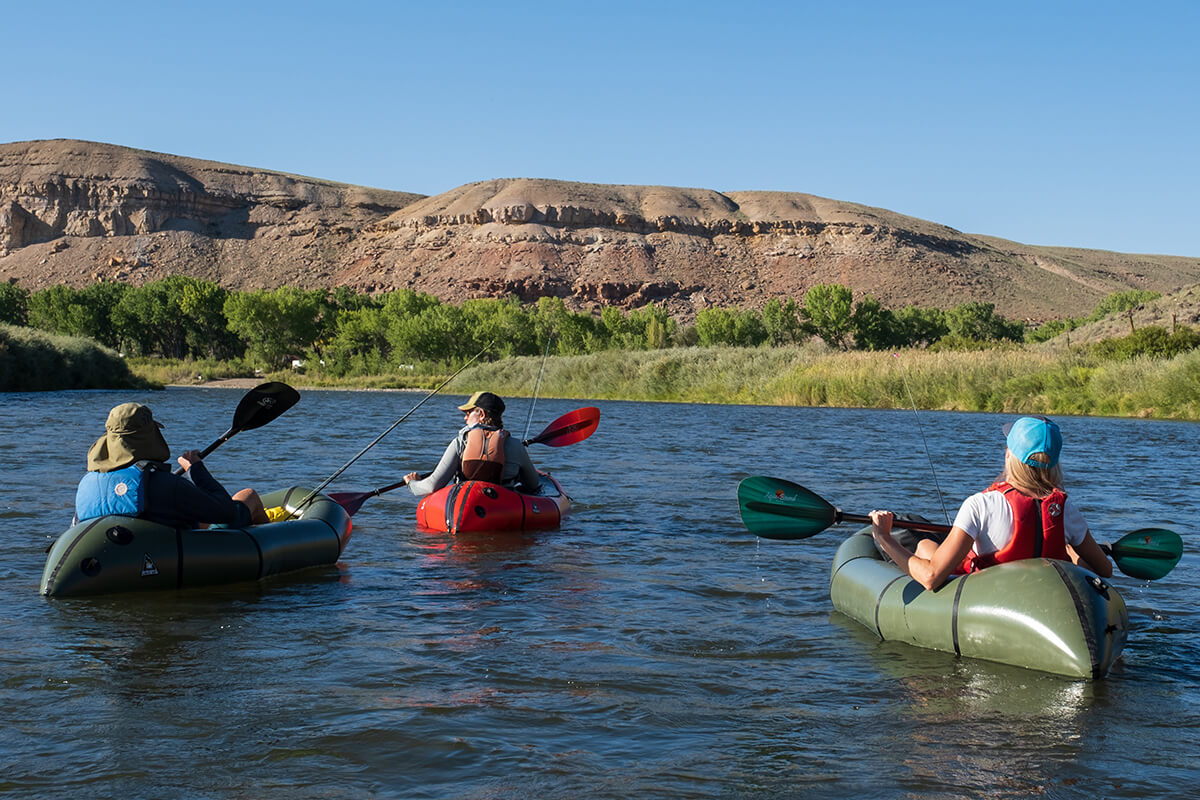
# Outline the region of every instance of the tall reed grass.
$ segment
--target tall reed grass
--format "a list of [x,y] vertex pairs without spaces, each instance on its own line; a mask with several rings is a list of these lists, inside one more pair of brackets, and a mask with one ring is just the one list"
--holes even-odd
[[[777,348],[688,348],[653,351],[613,352],[548,359],[539,390],[540,395],[568,398],[881,408],[904,408],[914,404],[920,409],[1027,413],[1129,416],[1200,420],[1200,350],[1165,360],[1140,359],[1127,362],[1100,362],[1074,352],[1010,349],[969,352],[906,350],[897,354],[878,352],[833,352],[814,345]],[[526,396],[532,393],[542,364],[541,358],[523,357],[472,367],[449,387],[463,392],[483,387],[503,395]]]

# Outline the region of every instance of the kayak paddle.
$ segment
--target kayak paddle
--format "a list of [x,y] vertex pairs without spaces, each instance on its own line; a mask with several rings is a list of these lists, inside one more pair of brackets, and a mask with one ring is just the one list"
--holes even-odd
[[390,485],[365,492],[330,493],[328,497],[343,507],[349,515],[353,516],[361,507],[367,499],[406,485],[403,480]]
[[[557,419],[538,435],[521,443],[526,446],[537,443],[558,447],[574,444],[587,438],[594,432],[598,424],[600,413],[596,407],[586,407],[569,412]],[[396,483],[365,492],[332,493],[327,496],[344,507],[349,515],[355,514],[368,499],[398,488],[405,485],[404,480]],[[424,473],[418,479],[425,479],[431,473]]]
[[[293,387],[281,382],[267,382],[254,387],[243,396],[235,411],[230,429],[201,452],[200,459],[204,458],[239,432],[264,426],[284,413],[299,401],[300,395]],[[182,468],[177,468],[174,474],[182,474]]]
[[585,407],[564,414],[549,425],[535,437],[525,440],[521,443],[526,446],[539,443],[554,447],[560,447],[580,442],[589,437],[596,430],[601,413],[597,407]]
[[[782,479],[763,476],[752,476],[741,481],[737,489],[742,521],[749,531],[763,538],[783,540],[807,539],[840,522],[871,524],[869,515],[846,514],[803,486]],[[1122,572],[1135,578],[1154,580],[1165,576],[1180,560],[1182,553],[1182,540],[1176,532],[1160,528],[1145,528],[1130,533],[1113,543],[1100,545]],[[949,525],[897,518],[893,522],[894,527],[926,532],[944,533],[952,530]]]

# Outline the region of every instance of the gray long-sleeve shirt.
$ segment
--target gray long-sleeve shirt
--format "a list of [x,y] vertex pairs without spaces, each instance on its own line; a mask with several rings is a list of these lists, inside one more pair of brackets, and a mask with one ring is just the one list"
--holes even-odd
[[[505,462],[500,484],[525,493],[537,493],[540,485],[540,478],[524,446],[519,439],[510,435],[505,442]],[[466,434],[473,426],[464,426],[448,445],[435,469],[426,479],[409,482],[409,488],[415,496],[425,496],[451,483],[457,476],[465,446]]]

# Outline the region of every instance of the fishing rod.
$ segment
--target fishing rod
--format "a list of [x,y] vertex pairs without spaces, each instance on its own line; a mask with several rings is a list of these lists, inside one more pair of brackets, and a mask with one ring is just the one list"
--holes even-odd
[[[425,396],[411,409],[399,418],[345,464],[320,484],[295,506],[296,510],[303,508],[324,489],[388,434],[414,413],[431,398],[437,394],[456,377],[481,356],[491,347],[493,343],[489,343]],[[289,517],[294,516],[295,511],[289,511]]]
[[536,405],[540,384],[547,361],[550,344],[553,339],[553,332],[548,337],[545,346],[542,360],[538,375],[535,381],[534,389],[528,414],[526,425],[522,437],[523,440],[528,439],[530,427]]
[[929,465],[937,494],[945,518],[948,524],[950,519],[934,466],[934,462],[930,453],[917,408],[915,403],[915,399],[908,384],[906,374],[907,370],[898,353],[893,353],[893,357],[897,359],[901,366],[902,379],[912,407]]

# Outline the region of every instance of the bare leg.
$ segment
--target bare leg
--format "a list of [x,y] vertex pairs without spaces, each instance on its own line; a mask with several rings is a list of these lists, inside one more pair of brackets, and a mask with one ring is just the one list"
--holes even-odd
[[251,520],[252,524],[266,524],[270,521],[267,515],[263,504],[259,496],[255,490],[251,488],[247,488],[239,491],[232,496],[233,500],[241,502],[249,508],[251,512]]

